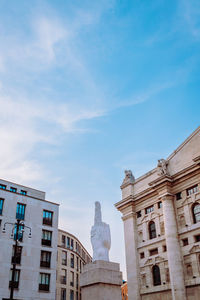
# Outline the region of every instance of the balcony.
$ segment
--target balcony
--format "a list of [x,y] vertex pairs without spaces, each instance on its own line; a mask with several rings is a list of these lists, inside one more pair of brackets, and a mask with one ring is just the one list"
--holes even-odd
[[13,263],[17,264],[21,264],[21,255],[16,256],[15,259],[13,255],[12,257],[12,265]]
[[62,259],[62,265],[68,266],[67,265],[67,259]]
[[49,268],[50,268],[50,262],[48,261],[40,261],[40,267]]
[[14,287],[14,289],[18,289],[19,287],[19,281],[13,281],[15,282],[9,281],[9,288]]
[[51,240],[43,239],[42,240],[42,245],[47,246],[51,246]]
[[25,215],[20,213],[16,213],[16,219],[23,220],[24,220]]
[[47,284],[39,284],[39,290],[42,291],[49,291],[49,285]]
[[43,224],[46,225],[52,226],[52,219],[47,218],[43,218]]
[[61,284],[66,284],[67,283],[67,279],[66,276],[61,276],[60,281]]

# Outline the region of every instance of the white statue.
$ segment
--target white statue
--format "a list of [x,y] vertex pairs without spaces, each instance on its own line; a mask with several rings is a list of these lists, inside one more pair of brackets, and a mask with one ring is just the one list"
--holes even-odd
[[168,161],[167,161],[163,159],[159,159],[158,161],[157,168],[157,173],[159,176],[164,175],[169,175],[168,172],[167,168],[168,164]]
[[99,202],[95,202],[95,213],[94,224],[91,229],[91,240],[93,251],[93,261],[100,260],[109,261],[109,252],[111,245],[111,240],[110,229],[109,225],[103,222],[102,221],[101,210],[101,206]]
[[124,173],[125,173],[125,177],[123,181],[123,184],[128,183],[134,183],[135,181],[135,179],[133,175],[131,170],[125,170]]

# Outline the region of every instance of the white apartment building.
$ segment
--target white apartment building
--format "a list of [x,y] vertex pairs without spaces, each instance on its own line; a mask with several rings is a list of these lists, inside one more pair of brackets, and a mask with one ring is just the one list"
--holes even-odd
[[73,235],[65,231],[59,229],[58,234],[58,249],[57,272],[56,295],[56,300],[80,300],[81,298],[80,279],[80,275],[82,271],[83,265],[92,261],[92,257],[90,255],[78,239]]
[[[0,299],[9,299],[10,295],[10,289],[12,274],[12,268],[13,252],[16,236],[16,230],[12,224],[5,224],[6,222],[15,224],[17,219],[24,223],[21,225],[18,238],[19,242],[17,248],[16,269],[14,281],[14,299],[29,300],[37,300],[42,299],[55,300],[56,286],[57,243],[58,233],[58,204],[46,201],[44,192],[0,179]],[[1,232],[5,226],[6,233]],[[30,239],[30,229],[32,237]]]

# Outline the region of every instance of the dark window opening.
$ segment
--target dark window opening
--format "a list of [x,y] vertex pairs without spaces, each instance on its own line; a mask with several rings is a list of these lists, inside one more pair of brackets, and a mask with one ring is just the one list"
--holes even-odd
[[183,246],[187,246],[188,244],[188,238],[184,238],[186,239],[182,239]]
[[182,195],[181,192],[180,192],[176,194],[176,199],[178,202],[178,200],[182,199]]
[[158,254],[158,248],[156,248],[149,250],[150,257],[151,256]]
[[156,227],[154,222],[152,220],[149,224],[149,238],[151,239],[156,238]]
[[16,219],[23,220],[24,220],[25,216],[25,207],[26,205],[21,203],[17,203],[16,215]]
[[160,268],[159,270],[159,267],[156,265],[154,265],[152,269],[153,279],[153,284],[154,286],[161,285]]
[[43,212],[43,224],[47,225],[52,226],[53,214],[53,212],[45,210]]

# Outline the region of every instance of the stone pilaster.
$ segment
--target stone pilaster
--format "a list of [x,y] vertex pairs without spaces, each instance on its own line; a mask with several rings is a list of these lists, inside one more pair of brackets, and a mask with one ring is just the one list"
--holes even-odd
[[136,218],[136,214],[133,210],[132,205],[129,210],[129,211],[125,213],[122,218],[124,223],[125,248],[126,254],[127,279],[128,283],[128,296],[129,300],[139,300],[141,299],[140,294],[140,284],[139,280],[140,276],[139,267],[138,257],[137,244],[137,236],[138,234],[137,229]]
[[177,224],[176,221],[174,206],[173,204],[174,198],[173,196],[169,194],[162,197],[165,228],[165,234],[167,249],[170,278],[172,293],[173,300],[186,300],[186,292],[184,282],[184,278],[183,263],[182,259],[180,246],[178,238]]

